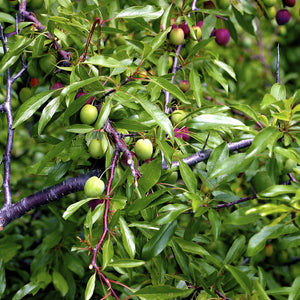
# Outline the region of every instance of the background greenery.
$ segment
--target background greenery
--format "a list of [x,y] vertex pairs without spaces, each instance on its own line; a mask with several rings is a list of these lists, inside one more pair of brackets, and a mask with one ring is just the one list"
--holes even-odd
[[[134,188],[131,171],[118,162],[114,178],[108,226],[110,231],[98,255],[98,264],[120,299],[211,299],[226,295],[227,299],[300,299],[299,179],[300,175],[299,131],[300,91],[299,1],[290,11],[292,18],[285,26],[278,26],[274,17],[267,17],[262,1],[233,1],[228,9],[206,9],[202,0],[196,3],[198,10],[192,10],[192,1],[89,1],[27,1],[27,10],[32,12],[46,29],[40,32],[29,19],[18,24],[19,34],[9,35],[16,31],[15,16],[18,12],[18,2],[2,0],[0,18],[7,40],[8,52],[0,51],[0,104],[6,100],[7,70],[16,75],[22,65],[22,56],[28,68],[12,86],[12,106],[14,117],[15,136],[12,157],[11,188],[14,202],[63,180],[99,168],[104,171],[102,179],[107,182],[115,144],[111,141],[104,158],[97,160],[90,158],[86,144],[98,134],[108,116],[115,128],[127,129],[131,136],[126,142],[131,151],[137,138],[146,137],[152,140],[155,150],[151,163],[140,163],[139,189]],[[107,286],[89,267],[91,260],[90,249],[96,245],[102,233],[104,204],[100,204],[92,213],[82,191],[45,206],[37,208],[6,226],[0,234],[0,299],[98,299],[110,294]],[[179,25],[183,20],[192,26],[203,19],[202,40],[197,42],[187,38],[177,56],[175,47],[168,42],[167,34],[173,17]],[[172,136],[173,126],[164,107],[167,92],[171,95],[170,109],[183,109],[188,115],[185,125],[189,128],[190,137],[188,141]],[[80,124],[79,109],[92,96],[102,108],[97,128]],[[214,149],[209,159],[189,166],[180,160],[179,167],[162,169],[162,151],[168,165],[177,160],[192,155],[203,148],[209,133],[206,149]],[[228,28],[232,37],[228,45],[219,47],[209,33],[215,28]],[[0,156],[5,152],[7,133],[6,114],[0,114]],[[103,21],[100,33],[96,25],[87,54],[87,61],[80,61],[95,17]],[[227,144],[251,138],[255,140],[250,147],[229,154]],[[49,31],[62,49],[70,53],[70,65],[64,63],[53,42],[45,35]],[[56,56],[56,65],[43,72],[39,62],[50,53]],[[184,94],[177,86],[182,79],[191,81],[191,89]],[[280,82],[276,83],[277,43],[280,47]],[[179,57],[176,73],[168,66],[169,57]],[[30,87],[31,96],[21,102],[20,92],[23,87]],[[65,86],[53,92],[49,87],[58,81]],[[175,170],[179,178],[172,183],[169,175]],[[31,78],[37,78],[39,83],[32,88]],[[76,100],[79,90],[88,94]],[[112,89],[116,91],[106,97],[101,96]],[[282,2],[277,0],[276,9],[282,8]],[[72,212],[69,206],[78,203]],[[135,79],[122,85],[129,77]]]

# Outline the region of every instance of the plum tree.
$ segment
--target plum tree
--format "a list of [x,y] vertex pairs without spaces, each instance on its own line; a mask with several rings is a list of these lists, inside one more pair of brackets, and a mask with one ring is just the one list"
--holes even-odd
[[92,198],[96,198],[100,197],[103,193],[105,189],[105,184],[100,178],[96,176],[91,176],[86,182],[84,186],[84,191],[87,197]]
[[80,111],[80,119],[83,124],[87,124],[89,125],[93,124],[96,120],[98,115],[98,111],[96,107],[95,106],[90,104],[85,104]]
[[142,160],[145,160],[150,159],[153,153],[153,146],[152,142],[148,139],[138,139],[134,146],[134,150],[138,158]]

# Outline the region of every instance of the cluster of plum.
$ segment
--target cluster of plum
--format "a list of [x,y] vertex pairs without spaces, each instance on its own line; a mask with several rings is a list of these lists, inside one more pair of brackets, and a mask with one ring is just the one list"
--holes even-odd
[[277,11],[275,5],[277,4],[277,0],[263,0],[263,5],[264,3],[265,9],[267,14],[270,18],[275,17],[278,25],[284,25],[290,21],[291,15],[289,11],[286,7],[294,7],[296,3],[296,0],[282,0],[282,3],[284,8]]

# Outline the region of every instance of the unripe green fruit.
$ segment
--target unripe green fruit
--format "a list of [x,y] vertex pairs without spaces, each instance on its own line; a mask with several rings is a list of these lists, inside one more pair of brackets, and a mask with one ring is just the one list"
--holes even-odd
[[296,163],[293,159],[289,158],[285,163],[285,170],[288,172],[292,172],[294,168],[298,167],[297,166],[297,161]]
[[183,119],[186,117],[187,113],[185,111],[181,110],[176,110],[172,112],[171,116],[171,120],[173,124],[174,125],[178,125],[179,122],[183,127],[184,123]]
[[278,0],[263,0],[263,4],[268,7],[271,7],[275,5],[277,1]]
[[44,56],[39,60],[39,64],[42,71],[47,74],[51,72],[54,68],[56,64],[56,57],[52,54],[49,53]]
[[185,80],[181,80],[179,83],[179,86],[181,90],[185,93],[186,92],[190,89],[190,85],[189,81]]
[[226,9],[228,8],[230,4],[230,0],[217,0],[217,6],[222,9]]
[[202,35],[202,31],[200,27],[198,26],[193,26],[193,29],[195,33],[197,41],[198,39],[199,41]]
[[93,124],[96,120],[98,115],[98,111],[96,107],[90,104],[88,104],[83,106],[80,112],[80,119],[83,124],[87,124],[89,125]]
[[96,176],[92,176],[94,177],[90,177],[86,182],[84,187],[84,191],[87,197],[91,198],[95,198],[100,196],[104,191],[105,189],[105,185],[103,181],[99,178]]
[[19,97],[22,102],[24,102],[31,97],[31,89],[28,87],[24,87],[20,90],[19,95]]
[[176,28],[172,29],[169,35],[169,39],[170,43],[176,46],[177,46],[183,43],[184,41],[184,33],[183,29],[179,28]]
[[267,244],[265,248],[265,255],[268,257],[272,256],[274,250],[272,245],[271,244]]
[[92,158],[98,159],[102,158],[105,154],[108,148],[108,142],[105,136],[101,136],[103,137],[100,139],[93,139],[90,143],[88,149],[89,152]]
[[139,139],[135,144],[134,148],[135,152],[139,159],[144,160],[151,158],[151,157],[153,153],[153,147],[152,142],[148,139]]

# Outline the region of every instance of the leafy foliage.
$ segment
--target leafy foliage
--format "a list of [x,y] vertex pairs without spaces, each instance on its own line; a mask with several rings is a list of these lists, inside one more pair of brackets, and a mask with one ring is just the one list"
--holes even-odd
[[[11,162],[10,185],[14,204],[25,197],[70,178],[97,169],[102,169],[101,179],[107,184],[107,195],[101,199],[89,199],[81,192],[69,195],[62,200],[37,208],[6,226],[0,234],[0,299],[91,299],[96,298],[169,299],[207,299],[217,297],[231,299],[299,299],[300,292],[299,253],[300,148],[299,129],[300,114],[299,65],[300,52],[296,42],[299,35],[299,3],[291,10],[291,22],[279,27],[268,17],[267,8],[259,1],[232,1],[228,9],[208,8],[203,1],[159,1],[146,3],[142,1],[44,1],[39,7],[34,0],[17,4],[2,0],[0,18],[3,34],[0,56],[0,111],[7,113],[6,103],[11,103],[13,114],[14,143]],[[183,44],[175,47],[167,40],[172,23],[185,24],[191,33],[195,24],[202,21],[202,38],[197,42],[193,31]],[[141,163],[131,152],[139,138],[146,138],[152,141],[154,152],[151,159]],[[6,156],[10,127],[3,113],[0,117],[1,173],[6,174]],[[108,140],[108,148],[103,159],[92,159],[87,148],[91,141],[100,137]],[[84,103],[95,104],[99,113],[94,125],[81,124],[79,114]],[[232,36],[228,46],[219,46],[211,34],[214,28],[227,28]],[[184,110],[188,115],[180,122],[174,125],[170,117],[173,110]],[[18,98],[22,87],[30,87],[32,96],[21,104]],[[49,52],[56,58],[56,65],[41,66]],[[184,93],[179,86],[181,79],[190,81],[190,89]],[[266,255],[265,246],[270,243],[275,250],[271,256]],[[19,6],[22,13],[17,25],[13,17]],[[276,67],[278,41],[280,45],[280,65]],[[186,140],[174,129],[185,128]],[[5,194],[3,184],[1,199],[7,209]],[[32,78],[37,78],[39,85],[32,86]],[[275,8],[283,5],[278,0]],[[171,174],[178,175],[174,182]]]

